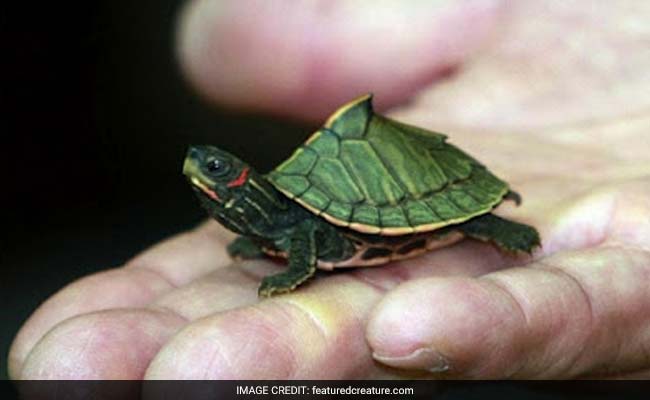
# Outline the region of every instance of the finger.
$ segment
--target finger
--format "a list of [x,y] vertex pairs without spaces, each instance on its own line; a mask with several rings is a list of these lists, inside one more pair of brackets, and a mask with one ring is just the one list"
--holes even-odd
[[26,359],[20,375],[20,379],[69,379],[73,380],[86,379],[141,379],[150,361],[162,345],[186,321],[169,313],[149,310],[122,310],[101,311],[72,318],[59,324],[41,339]]
[[145,305],[160,292],[167,290],[172,286],[159,276],[149,271],[141,269],[128,271],[124,269],[115,269],[98,273],[81,279],[67,286],[47,300],[32,314],[19,331],[11,347],[9,355],[9,371],[11,376],[15,378],[20,376],[24,361],[29,353],[47,332],[60,322],[75,316],[95,311],[113,308],[136,307]]
[[400,282],[425,276],[454,274],[468,276],[483,274],[495,267],[502,256],[490,247],[468,241],[411,261],[351,272],[318,277],[291,294],[256,303],[254,296],[262,276],[277,272],[280,268],[261,261],[243,263],[238,267],[217,271],[163,297],[155,304],[193,321],[167,344],[155,358],[147,373],[147,378],[166,379],[245,379],[323,378],[328,379],[383,376],[386,372],[376,368],[365,343],[364,330],[369,311],[388,288],[392,288]]
[[332,379],[348,376],[364,376],[372,371],[373,363],[364,341],[363,330],[365,318],[370,308],[380,297],[380,292],[375,288],[344,276],[332,277],[328,285],[317,283],[307,291],[301,291],[271,299],[249,307],[240,308],[201,319],[187,326],[165,345],[152,362],[146,374],[147,379],[282,379],[307,377]]
[[74,316],[104,309],[130,307],[141,307],[149,303],[158,296],[174,287],[182,285],[212,270],[230,262],[225,252],[224,242],[228,235],[212,221],[190,232],[179,235],[164,242],[141,254],[125,267],[100,272],[81,279],[67,286],[47,300],[36,310],[19,331],[11,347],[9,357],[9,371],[12,376],[17,376],[27,355],[44,334],[61,321]]
[[466,377],[493,378],[513,377],[538,378],[569,377],[600,372],[633,371],[647,365],[647,349],[650,342],[650,297],[647,292],[647,283],[650,276],[650,255],[645,252],[609,247],[554,255],[527,268],[513,269],[492,273],[478,279],[448,279],[432,278],[409,282],[392,291],[378,307],[369,323],[368,340],[378,361],[397,368],[443,371]]
[[[277,271],[279,267],[268,262],[244,262],[232,268],[221,268],[182,287],[168,289],[159,293],[160,297],[137,308],[132,299],[117,309],[98,311],[90,309],[55,325],[35,344],[23,361],[13,367],[12,376],[16,378],[31,379],[141,379],[148,365],[160,347],[172,334],[190,321],[221,310],[251,304],[257,301],[256,287],[262,276]],[[109,291],[114,281],[104,282],[104,289]],[[118,292],[118,298],[129,298]],[[135,281],[134,286],[144,283]],[[130,275],[129,279],[134,279],[134,274]]]
[[504,14],[504,0],[475,0],[460,2],[420,2],[407,4],[391,0],[375,2],[370,6],[363,2],[343,1],[328,3],[323,2],[206,0],[190,2],[181,20],[179,36],[179,49],[181,62],[189,78],[207,96],[224,104],[261,109],[307,118],[322,118],[337,106],[363,93],[375,92],[380,108],[405,101],[424,85],[435,80],[451,68],[457,65],[484,44]]

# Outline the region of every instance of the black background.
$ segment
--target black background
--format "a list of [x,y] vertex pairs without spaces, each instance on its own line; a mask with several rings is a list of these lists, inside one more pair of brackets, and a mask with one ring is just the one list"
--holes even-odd
[[184,80],[178,66],[174,46],[177,17],[183,0],[95,0],[83,2],[16,2],[1,7],[0,92],[0,160],[2,237],[0,249],[2,312],[0,316],[0,376],[6,377],[6,357],[10,344],[20,325],[41,302],[75,278],[120,264],[153,243],[196,224],[205,217],[180,171],[188,143],[212,143],[234,152],[264,171],[288,155],[295,144],[300,143],[314,127],[220,109],[202,100]]

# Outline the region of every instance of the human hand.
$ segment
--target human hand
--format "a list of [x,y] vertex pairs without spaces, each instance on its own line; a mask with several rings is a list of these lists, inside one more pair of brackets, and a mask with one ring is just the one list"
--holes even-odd
[[505,204],[497,212],[539,228],[544,246],[530,259],[512,259],[488,245],[468,240],[415,259],[318,278],[294,293],[259,301],[255,292],[261,278],[282,268],[264,260],[231,264],[223,246],[233,238],[212,222],[153,247],[121,268],[100,272],[69,285],[42,305],[19,332],[10,354],[10,371],[13,378],[330,378],[371,378],[423,374],[484,378],[565,378],[591,376],[649,376],[650,364],[650,150],[643,133],[650,126],[648,69],[650,58],[642,39],[649,34],[642,22],[650,10],[643,2],[623,7],[593,2],[592,7],[532,1],[506,5],[497,1],[454,2],[409,8],[382,1],[370,8],[343,1],[330,6],[274,2],[219,2],[212,0],[193,3],[185,17],[179,46],[187,74],[206,96],[226,104],[267,110],[304,118],[321,118],[341,103],[365,91],[373,91],[381,108],[413,100],[390,114],[397,119],[450,134],[450,141],[474,155],[521,193],[525,202],[518,208]]

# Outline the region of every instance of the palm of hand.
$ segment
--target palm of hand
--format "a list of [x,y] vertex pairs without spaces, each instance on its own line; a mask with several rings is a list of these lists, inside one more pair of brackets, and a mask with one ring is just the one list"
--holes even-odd
[[[231,265],[223,247],[232,237],[212,223],[158,245],[119,269],[110,270],[75,282],[51,298],[26,322],[12,349],[10,365],[13,376],[28,378],[138,378],[145,376],[155,378],[356,378],[402,375],[409,369],[482,377],[570,377],[619,373],[647,373],[649,366],[650,299],[646,290],[650,270],[650,155],[642,134],[650,119],[642,113],[633,118],[618,112],[625,106],[614,105],[596,122],[580,109],[561,114],[562,97],[552,96],[523,113],[521,121],[502,118],[504,110],[488,111],[481,116],[483,134],[478,135],[471,116],[463,115],[463,105],[452,103],[468,90],[474,103],[482,100],[476,93],[477,77],[498,87],[505,78],[492,66],[501,62],[509,47],[503,45],[445,84],[426,90],[416,103],[396,113],[398,119],[450,132],[452,142],[467,150],[508,181],[525,198],[522,208],[501,207],[498,212],[538,227],[544,246],[532,259],[514,259],[503,256],[489,245],[468,241],[413,260],[321,278],[295,293],[259,302],[255,294],[260,278],[279,268],[264,260]],[[548,115],[549,125],[528,120],[525,112]],[[570,81],[577,73],[570,69],[559,75]]]

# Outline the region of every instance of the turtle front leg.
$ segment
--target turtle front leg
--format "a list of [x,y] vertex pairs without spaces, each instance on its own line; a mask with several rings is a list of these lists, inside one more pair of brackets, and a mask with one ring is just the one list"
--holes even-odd
[[458,229],[469,237],[480,240],[492,242],[503,250],[513,253],[524,252],[530,254],[536,247],[540,246],[540,238],[536,229],[530,226],[501,218],[492,214],[484,214],[459,225]]
[[265,255],[258,244],[254,242],[251,238],[244,236],[239,236],[232,242],[227,246],[227,251],[231,258],[236,259],[252,259],[261,258]]
[[269,297],[276,294],[286,293],[291,291],[311,277],[316,272],[317,254],[315,239],[316,223],[311,220],[306,220],[297,227],[291,236],[288,259],[288,270],[284,272],[264,278],[258,292],[261,297]]

